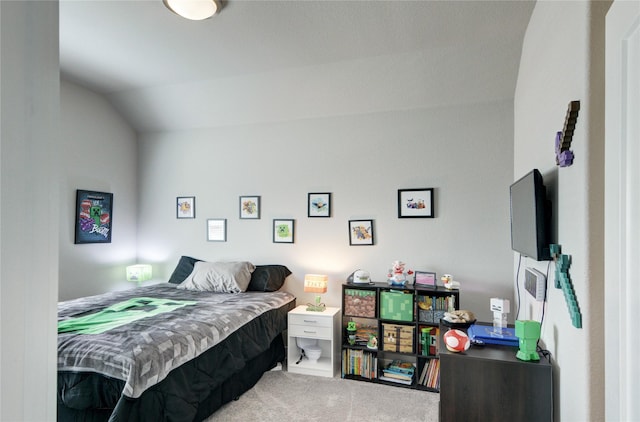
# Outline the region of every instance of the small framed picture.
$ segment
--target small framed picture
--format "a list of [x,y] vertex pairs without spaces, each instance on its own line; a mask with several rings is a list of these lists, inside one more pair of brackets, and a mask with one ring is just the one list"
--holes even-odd
[[415,280],[414,284],[417,286],[423,287],[436,288],[436,273],[433,272],[415,271]]
[[294,243],[294,219],[273,219],[273,243]]
[[176,215],[178,219],[189,218],[195,218],[195,196],[190,196],[188,197],[177,197],[177,215]]
[[239,207],[240,205],[240,219],[260,219],[260,196],[240,196]]
[[113,220],[113,194],[111,193],[83,190],[76,190],[76,197],[75,220],[75,244],[100,243],[111,243],[111,236]]
[[434,218],[434,188],[421,188],[419,189],[398,189],[398,218]]
[[355,246],[360,245],[374,245],[374,237],[373,220],[349,220],[349,238],[350,244]]
[[308,193],[308,217],[331,217],[331,193]]
[[227,220],[225,219],[207,219],[207,240],[213,242],[227,242],[227,230],[226,232]]

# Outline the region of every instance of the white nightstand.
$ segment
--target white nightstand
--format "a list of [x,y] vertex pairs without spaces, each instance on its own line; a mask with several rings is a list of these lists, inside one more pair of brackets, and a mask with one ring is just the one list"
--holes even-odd
[[[340,308],[327,307],[323,312],[306,311],[307,305],[301,305],[288,313],[288,345],[287,368],[288,372],[329,377],[333,377],[339,372],[340,366]],[[317,340],[317,344],[322,350],[320,358],[316,362],[312,362],[306,357],[300,359],[302,354],[297,342],[298,338]]]

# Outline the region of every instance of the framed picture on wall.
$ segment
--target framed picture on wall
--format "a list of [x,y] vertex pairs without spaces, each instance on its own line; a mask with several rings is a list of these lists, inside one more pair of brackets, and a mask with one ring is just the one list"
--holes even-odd
[[294,219],[273,219],[273,243],[294,243]]
[[308,217],[331,217],[331,193],[308,193]]
[[434,188],[421,188],[419,189],[398,189],[398,218],[434,218]]
[[84,190],[76,190],[76,197],[75,220],[75,244],[98,243],[111,243],[111,239],[113,219],[113,193]]
[[374,237],[373,220],[349,220],[349,240],[350,244],[355,246],[360,245],[374,245]]
[[240,219],[260,219],[260,196],[240,196]]
[[227,242],[227,232],[226,228],[227,224],[227,219],[207,219],[207,240],[213,242]]
[[179,219],[190,219],[195,218],[195,196],[183,196],[181,197],[177,197],[177,212],[176,217]]

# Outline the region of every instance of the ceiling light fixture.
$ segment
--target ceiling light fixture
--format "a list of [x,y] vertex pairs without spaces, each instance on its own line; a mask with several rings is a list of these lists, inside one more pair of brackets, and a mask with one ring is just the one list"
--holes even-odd
[[207,19],[214,15],[220,8],[219,0],[163,0],[163,2],[167,8],[176,14],[187,19],[194,20],[202,20]]

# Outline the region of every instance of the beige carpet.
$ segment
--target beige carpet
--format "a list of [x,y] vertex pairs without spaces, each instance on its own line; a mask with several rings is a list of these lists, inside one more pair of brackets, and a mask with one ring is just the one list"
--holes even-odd
[[439,395],[435,393],[337,378],[327,378],[293,374],[278,369],[264,374],[256,386],[244,394],[239,399],[224,406],[210,417],[206,422],[247,421],[357,421],[382,422],[386,421],[403,422],[438,422],[438,409]]

